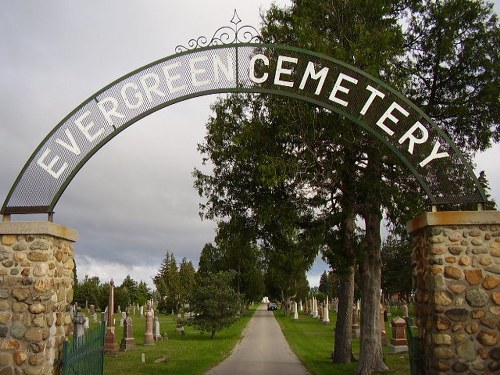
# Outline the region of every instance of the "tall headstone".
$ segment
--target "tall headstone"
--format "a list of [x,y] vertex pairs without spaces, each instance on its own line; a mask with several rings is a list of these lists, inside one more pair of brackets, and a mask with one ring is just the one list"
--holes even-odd
[[152,307],[150,303],[148,303],[145,314],[146,322],[144,340],[144,345],[154,345],[153,328],[153,312]]
[[353,318],[352,327],[352,337],[354,338],[358,338],[360,337],[360,333],[359,316],[358,318],[359,311],[356,303],[353,305],[353,309],[352,320]]
[[408,313],[408,306],[405,301],[402,305],[402,318],[404,319],[408,317],[409,316]]
[[297,304],[294,300],[293,304],[294,308],[294,320],[298,320],[299,318]]
[[104,354],[115,355],[118,350],[118,346],[115,340],[114,310],[114,282],[112,278],[110,282],[109,295],[109,302],[107,310],[107,325],[104,340]]
[[385,317],[386,309],[382,303],[380,303],[379,308],[379,321],[381,333],[381,341],[383,345],[387,344],[387,335],[385,323]]
[[124,321],[123,324],[123,337],[120,344],[120,350],[123,351],[130,350],[135,348],[135,339],[133,333],[133,322],[131,317],[127,316]]
[[328,296],[327,296],[324,309],[323,318],[322,322],[325,324],[329,324],[330,323],[329,314],[329,303]]
[[85,317],[81,311],[81,308],[77,308],[75,313],[73,317],[73,327],[74,325],[73,332],[73,336],[76,338],[83,336],[85,332]]
[[160,324],[159,320],[157,316],[154,317],[153,334],[153,339],[156,341],[161,341],[162,339],[161,333],[160,330]]

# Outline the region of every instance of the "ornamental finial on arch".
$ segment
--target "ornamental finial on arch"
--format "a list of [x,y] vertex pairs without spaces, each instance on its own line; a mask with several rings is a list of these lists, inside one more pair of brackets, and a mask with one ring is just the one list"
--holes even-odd
[[210,40],[204,36],[200,36],[196,38],[193,38],[188,41],[187,46],[183,45],[179,45],[175,48],[175,52],[178,53],[204,47],[219,45],[224,45],[238,43],[245,43],[260,42],[262,41],[262,37],[257,29],[250,25],[246,25],[240,26],[241,21],[235,8],[232,19],[229,21],[234,26],[222,26],[216,30]]

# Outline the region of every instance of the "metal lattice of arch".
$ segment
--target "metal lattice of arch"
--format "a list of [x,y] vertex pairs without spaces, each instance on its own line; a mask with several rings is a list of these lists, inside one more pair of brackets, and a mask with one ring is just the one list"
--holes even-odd
[[[177,46],[175,54],[144,66],[116,80],[87,99],[54,127],[30,157],[12,187],[1,210],[4,215],[16,213],[51,213],[63,192],[84,164],[103,146],[122,131],[142,118],[163,108],[188,99],[209,94],[238,92],[272,94],[303,100],[341,114],[387,145],[390,150],[398,156],[418,180],[432,204],[486,202],[485,195],[472,169],[455,145],[436,124],[408,99],[381,81],[354,67],[324,55],[290,46],[262,44],[256,29],[250,26],[240,27],[236,12],[229,26],[219,28],[211,39],[200,37],[189,41],[188,46]],[[451,193],[450,183],[461,188],[460,194]],[[453,171],[453,183],[448,179],[445,171]]]

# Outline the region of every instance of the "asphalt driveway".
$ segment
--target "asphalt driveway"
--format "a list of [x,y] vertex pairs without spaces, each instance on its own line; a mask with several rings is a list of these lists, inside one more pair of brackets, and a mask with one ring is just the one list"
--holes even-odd
[[236,346],[230,356],[218,365],[206,373],[206,375],[252,375],[259,374],[282,375],[308,375],[307,371],[291,350],[283,335],[279,326],[272,312],[267,310],[266,305],[262,304],[258,309],[249,323],[242,339]]

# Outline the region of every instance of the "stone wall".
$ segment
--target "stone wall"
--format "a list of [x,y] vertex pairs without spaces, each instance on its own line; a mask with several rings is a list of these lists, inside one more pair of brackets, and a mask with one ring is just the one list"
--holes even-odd
[[0,222],[0,375],[21,374],[32,375],[57,373],[55,365],[59,358],[61,349],[71,322],[69,311],[69,305],[73,298],[73,283],[74,267],[73,244],[77,236],[76,231],[48,222]]
[[408,224],[408,230],[412,237],[414,273],[414,285],[416,289],[416,320],[421,340],[421,349],[425,354],[426,374],[500,374],[500,211],[479,211],[477,212],[444,212],[428,213],[420,216]]

